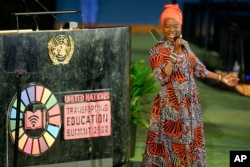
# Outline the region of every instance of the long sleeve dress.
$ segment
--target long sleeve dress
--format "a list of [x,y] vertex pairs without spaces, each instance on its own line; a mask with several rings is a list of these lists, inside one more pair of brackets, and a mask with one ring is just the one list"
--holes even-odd
[[205,147],[204,140],[203,122],[202,120],[199,93],[195,81],[195,77],[205,78],[208,72],[204,64],[194,55],[186,40],[184,46],[185,54],[183,53],[178,55],[177,62],[173,68],[170,76],[165,75],[164,68],[169,61],[169,56],[172,51],[173,53],[173,47],[169,41],[161,41],[150,50],[150,63],[156,79],[161,85],[160,89],[154,101],[150,117],[150,124],[147,136],[143,162],[143,167],[206,167]]

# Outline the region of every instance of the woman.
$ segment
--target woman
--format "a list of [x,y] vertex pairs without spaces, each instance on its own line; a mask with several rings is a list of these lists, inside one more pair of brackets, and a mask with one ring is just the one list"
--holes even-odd
[[223,75],[219,75],[207,70],[203,63],[199,60],[191,50],[187,42],[183,39],[181,34],[182,18],[182,13],[177,4],[170,4],[165,6],[165,10],[162,12],[160,20],[164,36],[164,38],[155,45],[150,51],[150,61],[155,77],[161,85],[160,90],[154,102],[150,119],[150,125],[146,142],[146,147],[144,155],[143,166],[148,167],[205,167],[206,163],[203,124],[201,113],[201,109],[198,90],[195,81],[195,77],[206,78],[219,81],[229,86],[234,86],[238,83],[239,79],[231,74]]

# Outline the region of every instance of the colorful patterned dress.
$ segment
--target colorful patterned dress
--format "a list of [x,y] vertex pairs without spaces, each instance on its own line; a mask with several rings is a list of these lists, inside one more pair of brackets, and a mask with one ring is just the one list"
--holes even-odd
[[205,147],[204,140],[203,123],[202,119],[200,102],[198,89],[195,83],[195,77],[205,78],[208,72],[208,71],[202,62],[194,55],[186,41],[184,42],[185,49],[185,53],[178,55],[177,63],[174,66],[170,76],[165,75],[163,70],[169,59],[169,55],[173,51],[173,47],[169,41],[161,41],[150,50],[150,62],[157,81],[159,81],[161,88],[155,99],[151,113],[150,120],[150,124],[146,141],[146,146],[144,154],[143,167],[206,167]]

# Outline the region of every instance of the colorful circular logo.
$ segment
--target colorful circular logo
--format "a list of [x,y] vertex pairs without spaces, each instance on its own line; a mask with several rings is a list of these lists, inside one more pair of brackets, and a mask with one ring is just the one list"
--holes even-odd
[[[21,92],[20,113],[19,131],[18,146],[19,150],[26,154],[37,156],[42,154],[48,150],[54,143],[59,134],[61,126],[61,117],[60,108],[56,98],[54,94],[47,88],[40,84],[36,83],[32,83],[23,87]],[[8,110],[9,128],[9,132],[13,143],[15,143],[16,125],[17,116],[16,118],[17,108],[17,95],[15,95],[11,101],[10,106]]]

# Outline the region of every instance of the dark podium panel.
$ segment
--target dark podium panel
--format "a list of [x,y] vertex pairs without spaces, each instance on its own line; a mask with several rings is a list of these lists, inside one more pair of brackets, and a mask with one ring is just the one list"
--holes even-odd
[[[17,80],[18,75],[22,85],[19,138],[17,162],[18,166],[44,166],[48,167],[59,166],[63,167],[92,166],[120,166],[129,160],[129,122],[130,118],[129,103],[130,61],[130,27],[112,27],[104,28],[73,30],[59,30],[18,33],[0,33],[0,79],[1,83],[0,92],[0,105],[1,111],[0,126],[0,166],[6,167],[13,166],[14,154],[15,127],[16,123]],[[13,72],[22,68],[28,73],[20,76]]]

